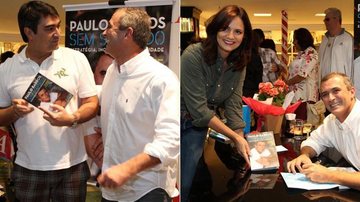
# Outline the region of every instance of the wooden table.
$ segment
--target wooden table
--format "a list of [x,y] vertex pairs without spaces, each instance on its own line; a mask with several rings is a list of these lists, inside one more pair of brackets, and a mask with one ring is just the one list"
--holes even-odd
[[210,138],[207,141],[204,150],[204,157],[211,179],[204,178],[195,180],[190,197],[192,201],[248,201],[252,202],[263,201],[287,201],[285,202],[304,201],[360,201],[360,191],[354,190],[340,190],[336,189],[316,191],[309,191],[301,189],[288,189],[279,172],[286,172],[286,163],[298,156],[301,141],[297,141],[292,138],[278,137],[275,140],[289,150],[285,152],[278,153],[280,166],[279,169],[272,173],[258,174],[260,173],[252,173],[249,170],[244,172],[240,169],[229,169],[220,159],[214,149],[215,141]]

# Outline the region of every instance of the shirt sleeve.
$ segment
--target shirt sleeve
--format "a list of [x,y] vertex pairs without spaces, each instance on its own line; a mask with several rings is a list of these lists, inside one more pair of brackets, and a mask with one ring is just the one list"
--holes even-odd
[[84,136],[91,135],[97,132],[93,129],[96,127],[99,127],[100,125],[98,119],[99,117],[97,116],[93,118],[88,121],[81,124],[81,126],[83,129]]
[[272,53],[271,56],[272,59],[275,64],[280,67],[281,66],[281,62],[277,56],[275,51],[270,52]]
[[74,60],[78,63],[77,65],[80,77],[79,78],[79,96],[80,98],[84,98],[93,96],[97,95],[97,92],[93,74],[89,63],[85,55],[84,54],[79,52],[78,57],[77,55],[77,60]]
[[[350,34],[346,32],[346,33],[350,39],[344,41],[345,44],[344,47],[348,48],[343,52],[347,55],[344,57],[348,58],[346,60],[347,65],[346,66],[347,69],[346,72],[350,72],[346,74],[353,80],[354,80],[354,57],[353,50],[354,40],[353,38]],[[349,48],[350,47],[352,48]],[[346,54],[347,53],[349,54]]]
[[193,120],[193,125],[199,127],[207,127],[210,120],[215,115],[214,111],[210,110],[207,105],[206,88],[206,80],[205,76],[202,71],[203,66],[202,57],[202,49],[200,48],[201,44],[195,44],[198,46],[191,45],[185,50],[181,57],[181,93],[186,109],[190,113]]
[[282,72],[287,74],[288,70],[287,66],[281,62],[276,54],[275,50],[273,53],[275,54],[273,54],[274,58],[274,62],[277,66],[278,68],[278,72]]
[[165,82],[159,81],[165,79],[154,79],[156,80],[151,92],[151,100],[156,118],[154,128],[155,135],[153,141],[145,145],[144,152],[149,155],[160,159],[161,164],[154,169],[164,166],[171,166],[176,164],[178,159],[179,154],[180,138],[180,105],[179,101],[180,99],[179,82],[174,73],[171,77],[168,74]]
[[331,129],[330,122],[332,121],[331,118],[332,115],[330,115],[324,119],[324,124],[320,125],[317,129],[312,132],[311,133],[309,138],[302,142],[301,147],[309,146],[315,150],[317,156],[322,152],[328,147],[333,147],[330,139],[334,134],[334,130]]
[[8,95],[7,86],[6,76],[7,74],[5,71],[5,65],[8,63],[3,63],[0,67],[0,108],[4,108],[10,106],[11,104],[11,98],[9,94]]
[[236,80],[238,81],[237,87],[235,89],[234,93],[224,102],[225,114],[227,121],[226,125],[233,130],[242,129],[245,127],[245,123],[243,119],[242,104],[242,91],[246,72],[246,68],[244,68],[240,74],[240,80]]

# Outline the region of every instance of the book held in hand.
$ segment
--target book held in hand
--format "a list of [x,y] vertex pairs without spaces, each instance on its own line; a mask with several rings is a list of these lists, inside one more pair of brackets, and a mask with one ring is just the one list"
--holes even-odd
[[279,163],[273,132],[271,131],[267,131],[269,132],[262,132],[253,134],[249,134],[246,138],[249,144],[250,148],[250,166],[252,171],[273,170],[275,170],[279,168]]
[[35,77],[33,81],[31,83],[23,96],[23,99],[30,103],[36,107],[37,107],[41,106],[50,110],[51,110],[50,106],[52,105],[50,104],[56,104],[61,106],[65,108],[68,103],[72,99],[73,95],[63,88],[49,79],[45,76],[39,73],[35,76]]
[[222,134],[217,132],[214,130],[210,128],[209,127],[208,132],[209,137],[210,137],[217,141],[224,143],[231,143],[231,140],[229,138]]

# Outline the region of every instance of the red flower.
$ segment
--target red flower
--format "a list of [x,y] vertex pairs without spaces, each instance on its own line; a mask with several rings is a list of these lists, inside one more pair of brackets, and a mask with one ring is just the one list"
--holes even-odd
[[273,84],[269,82],[261,83],[259,85],[259,91],[258,100],[263,101],[269,98],[273,97],[273,103],[271,104],[278,106],[282,106],[283,102],[284,102],[285,96],[289,89],[287,84],[282,80],[279,79],[274,82],[274,86]]

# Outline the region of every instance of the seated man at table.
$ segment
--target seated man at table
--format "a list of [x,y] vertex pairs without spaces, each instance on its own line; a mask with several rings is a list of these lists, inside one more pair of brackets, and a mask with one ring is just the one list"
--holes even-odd
[[355,96],[355,89],[348,76],[342,73],[330,73],[321,80],[320,91],[320,96],[326,107],[331,113],[325,118],[324,123],[311,133],[310,137],[301,144],[301,155],[287,164],[287,168],[289,172],[295,173],[297,169],[312,181],[320,183],[336,183],[360,190],[360,172],[351,173],[342,171],[337,171],[331,170],[321,165],[313,163],[310,158],[317,156],[328,147],[332,147],[338,150],[347,161],[351,164],[359,171],[360,167],[360,103]]

